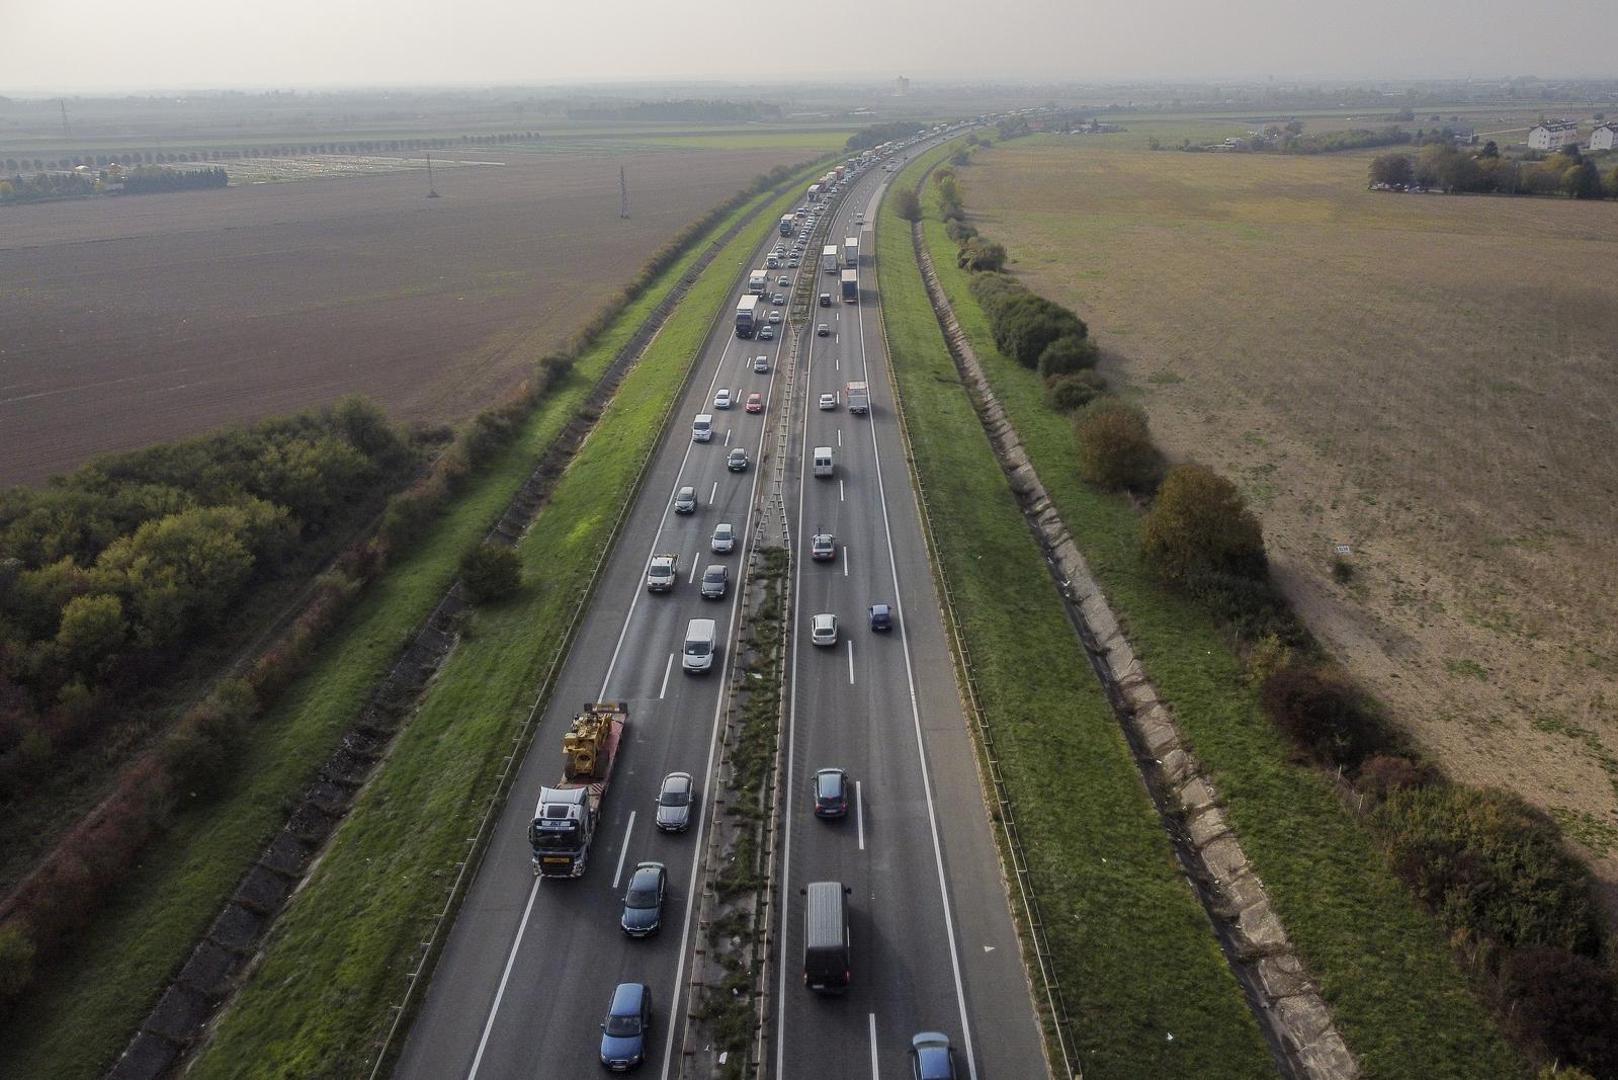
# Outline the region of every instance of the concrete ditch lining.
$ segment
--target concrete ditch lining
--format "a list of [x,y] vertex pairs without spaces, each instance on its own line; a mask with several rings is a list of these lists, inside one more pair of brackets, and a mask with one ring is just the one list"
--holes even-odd
[[1167,704],[1161,700],[1032,465],[1013,424],[998,401],[940,283],[919,222],[912,225],[912,242],[930,301],[968,395],[1028,523],[1040,544],[1070,617],[1119,720],[1186,874],[1212,923],[1228,961],[1243,988],[1284,1076],[1301,1080],[1351,1080],[1360,1074],[1359,1065],[1338,1032],[1316,984],[1309,978],[1221,806],[1213,783],[1188,747]]

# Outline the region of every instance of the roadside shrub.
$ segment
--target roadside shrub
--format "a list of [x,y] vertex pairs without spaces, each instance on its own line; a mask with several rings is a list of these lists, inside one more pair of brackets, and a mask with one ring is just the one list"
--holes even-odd
[[250,684],[244,678],[223,681],[206,700],[188,711],[163,742],[161,760],[178,793],[208,802],[223,792],[234,773],[237,755],[246,732],[246,723],[257,713],[258,702]]
[[1552,947],[1534,946],[1512,951],[1501,968],[1499,987],[1506,1002],[1506,1023],[1543,1058],[1577,1067],[1554,1073],[1561,1080],[1578,1075],[1575,1069],[1584,1069],[1598,1078],[1618,1077],[1618,997],[1612,975],[1593,959]]
[[958,245],[964,245],[966,241],[979,235],[977,229],[969,223],[959,220],[951,220],[945,223],[945,231],[947,236]]
[[1266,564],[1261,526],[1234,484],[1202,465],[1187,464],[1174,467],[1165,476],[1155,502],[1143,522],[1142,551],[1146,561],[1159,576],[1169,582],[1184,585],[1198,572],[1233,574],[1258,580],[1265,576]]
[[1095,371],[1081,371],[1075,374],[1057,375],[1046,380],[1046,401],[1048,406],[1059,412],[1070,412],[1088,405],[1106,392],[1106,381]]
[[923,217],[919,198],[913,190],[906,189],[898,192],[895,196],[895,211],[903,219],[913,223],[919,221]]
[[1295,665],[1276,672],[1260,688],[1261,705],[1268,718],[1314,761],[1330,766],[1356,767],[1388,746],[1388,736],[1380,720],[1361,691],[1336,667],[1318,665],[1304,666]]
[[1064,336],[1087,337],[1087,327],[1073,312],[1026,291],[1022,297],[1011,301],[1002,308],[1000,318],[991,321],[991,328],[998,348],[1003,354],[1029,369],[1037,369],[1041,355],[1051,343]]
[[1383,802],[1394,792],[1425,786],[1438,779],[1430,767],[1406,757],[1386,754],[1375,754],[1362,761],[1354,781],[1357,790],[1371,799],[1374,805]]
[[1460,931],[1509,947],[1544,945],[1593,956],[1599,941],[1588,871],[1562,848],[1559,831],[1551,818],[1505,791],[1443,784],[1394,791],[1377,810],[1373,819],[1384,832],[1395,871],[1451,931]]
[[1144,411],[1108,394],[1094,400],[1079,413],[1075,423],[1079,452],[1079,471],[1087,481],[1109,490],[1127,489],[1142,492],[1150,491],[1160,477],[1162,466],[1161,457],[1151,440]]
[[1099,352],[1094,343],[1085,338],[1072,335],[1066,335],[1052,341],[1040,354],[1037,365],[1040,375],[1048,379],[1053,376],[1070,374],[1094,368],[1099,361]]
[[503,599],[521,586],[521,561],[515,549],[494,543],[484,542],[469,550],[461,561],[460,570],[463,583],[470,597],[477,603],[486,603]]
[[961,268],[976,272],[991,271],[998,271],[1003,268],[1008,256],[1004,247],[998,243],[984,240],[981,236],[974,236],[962,243],[957,255],[957,264]]

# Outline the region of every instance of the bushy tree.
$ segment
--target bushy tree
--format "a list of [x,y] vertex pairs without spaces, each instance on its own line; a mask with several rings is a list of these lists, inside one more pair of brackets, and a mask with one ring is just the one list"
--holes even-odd
[[1046,383],[1046,401],[1049,407],[1060,412],[1070,412],[1088,405],[1106,392],[1106,383],[1098,373],[1091,369],[1072,374],[1058,375],[1048,379]]
[[1234,484],[1205,466],[1190,464],[1173,467],[1164,479],[1153,506],[1143,522],[1142,549],[1146,561],[1163,580],[1186,585],[1200,570],[1256,577],[1264,576],[1264,549],[1261,526]]
[[1000,243],[988,241],[981,237],[975,235],[968,238],[962,243],[957,255],[958,267],[976,272],[996,272],[1002,270],[1008,257],[1005,249]]
[[1127,489],[1143,492],[1153,487],[1161,473],[1161,457],[1150,437],[1145,412],[1113,396],[1104,396],[1093,401],[1082,410],[1074,423],[1078,443],[1080,473],[1089,482],[1110,490]]
[[1337,667],[1293,665],[1275,672],[1261,684],[1261,702],[1267,716],[1306,756],[1323,765],[1356,768],[1386,747],[1388,740],[1385,730],[1363,693]]
[[1037,365],[1039,373],[1047,379],[1053,376],[1070,374],[1095,367],[1099,359],[1099,352],[1094,343],[1086,338],[1072,335],[1064,335],[1051,342],[1041,353]]
[[74,596],[63,608],[55,641],[68,664],[81,673],[90,674],[106,659],[116,654],[124,645],[128,630],[120,597],[108,594]]
[[1602,199],[1605,194],[1600,176],[1595,165],[1589,161],[1582,161],[1566,170],[1563,177],[1563,188],[1569,196],[1575,199]]
[[918,222],[922,216],[920,201],[915,192],[904,188],[895,195],[895,211],[903,219],[912,222]]
[[474,602],[486,603],[503,599],[515,592],[521,585],[522,566],[516,549],[503,545],[485,542],[473,548],[463,557],[460,568],[463,584]]
[[1599,963],[1587,957],[1548,947],[1533,947],[1515,950],[1504,962],[1500,976],[1501,991],[1508,1003],[1506,1023],[1539,1052],[1535,1055],[1574,1067],[1553,1073],[1556,1080],[1575,1080],[1580,1075],[1606,1078],[1618,1075],[1618,998],[1612,974]]
[[1028,368],[1037,369],[1041,354],[1051,343],[1066,335],[1081,339],[1087,336],[1087,326],[1074,313],[1035,294],[1024,291],[1020,296],[1003,306],[996,316],[991,317],[991,329],[998,347],[1002,353]]

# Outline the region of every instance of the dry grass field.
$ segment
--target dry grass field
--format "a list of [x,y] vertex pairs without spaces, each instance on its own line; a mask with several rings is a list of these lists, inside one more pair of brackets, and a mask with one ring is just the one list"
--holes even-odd
[[[1458,779],[1515,789],[1562,820],[1603,879],[1611,900],[1618,896],[1618,227],[1618,203],[1381,194],[1366,191],[1367,156],[1204,155],[1144,152],[1137,135],[1019,140],[996,148],[962,171],[965,202],[985,233],[1005,243],[1030,286],[1079,310],[1105,351],[1104,367],[1145,404],[1160,442],[1173,457],[1204,460],[1238,480],[1261,513],[1274,565],[1312,626]],[[1347,581],[1333,576],[1333,544],[1352,545]]]
[[[681,228],[775,165],[813,158],[817,150],[777,139],[750,146],[663,148],[600,145],[551,155],[484,146],[455,156],[484,163],[434,170],[439,199],[428,200],[421,170],[360,172],[307,182],[250,184],[214,191],[5,207],[0,214],[0,484],[39,481],[99,453],[127,449],[237,421],[318,405],[350,392],[367,393],[401,418],[445,422],[471,414],[518,380],[527,363],[567,338]],[[627,166],[633,217],[619,220],[618,166]]]

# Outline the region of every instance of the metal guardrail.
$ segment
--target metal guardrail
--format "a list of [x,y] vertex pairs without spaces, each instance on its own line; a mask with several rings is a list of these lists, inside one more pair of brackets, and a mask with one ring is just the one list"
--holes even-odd
[[[1057,977],[1028,863],[1016,821],[1013,801],[1006,786],[995,749],[993,729],[986,720],[973,675],[973,664],[940,554],[927,487],[915,465],[913,455],[907,452],[905,457],[921,513],[923,535],[939,590],[958,675],[996,801],[994,820],[998,823],[1023,910],[1023,920],[1035,957],[1050,1022],[1066,1076],[1081,1080],[1077,1045],[1072,1034],[1072,1024]],[[908,421],[903,399],[892,364],[893,349],[880,303],[876,313],[890,359],[889,378],[898,421],[907,449],[911,444]],[[910,229],[913,248],[920,244],[920,223]],[[937,163],[924,171],[915,186],[918,191]]]

